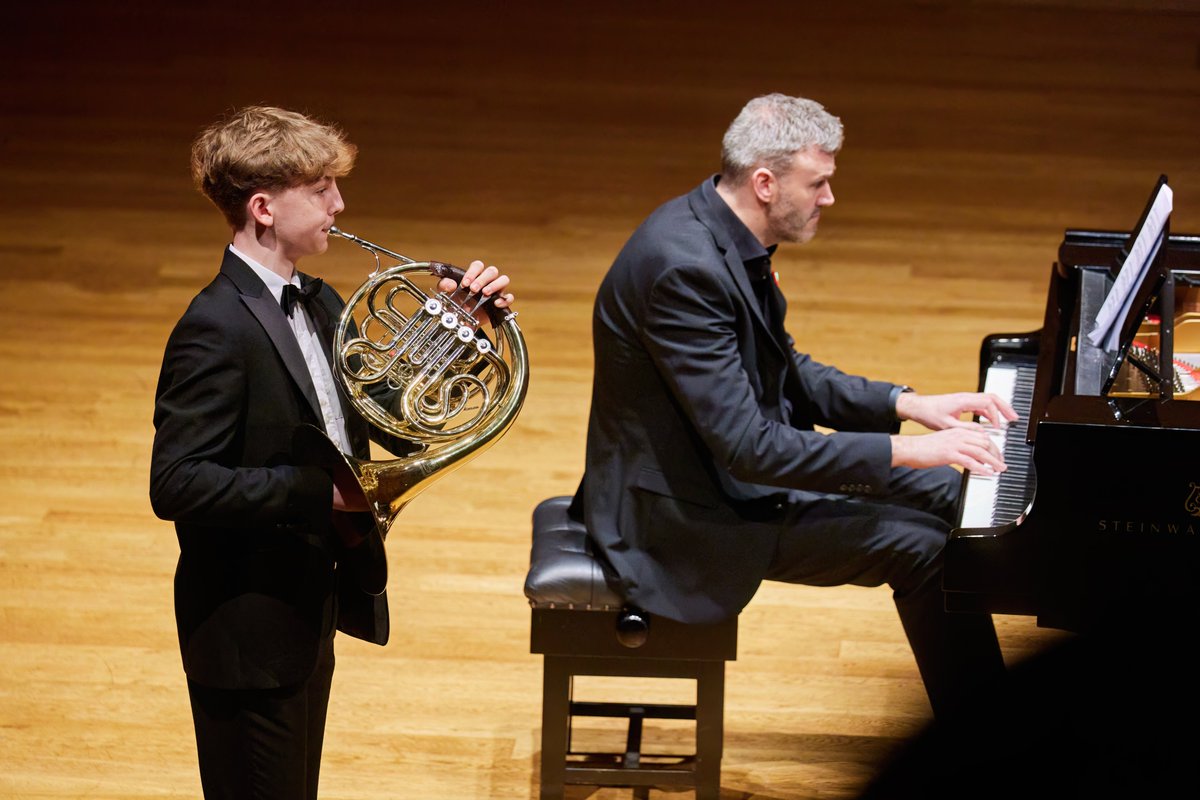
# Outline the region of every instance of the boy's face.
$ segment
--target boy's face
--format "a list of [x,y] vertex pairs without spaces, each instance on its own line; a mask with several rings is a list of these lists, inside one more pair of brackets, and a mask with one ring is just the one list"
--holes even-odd
[[335,222],[335,216],[344,209],[344,204],[334,177],[328,174],[317,181],[271,192],[267,205],[273,217],[273,226],[279,254],[294,264],[302,257],[322,253],[328,248],[328,230]]

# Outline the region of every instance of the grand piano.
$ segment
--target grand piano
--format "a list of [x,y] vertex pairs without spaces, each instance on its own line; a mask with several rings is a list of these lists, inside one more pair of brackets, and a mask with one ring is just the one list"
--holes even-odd
[[[986,336],[980,353],[980,387],[1009,399],[1022,418],[993,434],[1010,468],[996,478],[964,473],[958,524],[952,531],[945,554],[944,587],[947,610],[1036,616],[1039,627],[1085,632],[1141,612],[1200,611],[1200,428],[1200,236],[1172,234],[1154,206],[1170,195],[1162,175],[1133,233],[1067,229],[1051,271],[1043,328],[1027,333]],[[1111,326],[1105,302],[1113,292],[1127,299]]]

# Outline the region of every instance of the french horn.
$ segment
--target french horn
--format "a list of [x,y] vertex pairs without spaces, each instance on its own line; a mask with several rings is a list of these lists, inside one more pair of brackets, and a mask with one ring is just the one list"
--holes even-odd
[[[435,288],[442,277],[460,281],[464,272],[455,266],[435,261],[419,262],[334,227],[329,233],[358,245],[375,256],[376,269],[348,300],[336,324],[332,359],[335,375],[357,412],[398,443],[386,448],[398,457],[381,460],[360,459],[344,453],[314,425],[300,428],[297,447],[307,458],[353,476],[366,498],[375,524],[365,532],[367,554],[357,557],[370,565],[358,571],[361,588],[376,595],[386,586],[386,559],[382,542],[403,508],[432,483],[484,452],[509,430],[523,405],[529,380],[528,353],[514,311],[494,308],[489,297],[460,288],[448,294]],[[493,327],[494,339],[481,334],[477,313],[485,311]],[[400,262],[384,270],[381,256]],[[435,285],[429,292],[417,282],[422,278]]]

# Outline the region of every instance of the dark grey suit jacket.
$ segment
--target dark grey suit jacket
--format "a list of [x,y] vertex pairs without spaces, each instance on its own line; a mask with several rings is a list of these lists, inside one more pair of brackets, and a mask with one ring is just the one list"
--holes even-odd
[[[616,571],[626,600],[648,611],[687,622],[713,621],[738,613],[754,595],[774,555],[783,493],[788,489],[866,496],[888,485],[891,452],[887,434],[897,430],[890,395],[896,385],[848,375],[795,351],[790,336],[773,332],[763,316],[735,242],[750,234],[718,195],[711,178],[690,193],[661,205],[636,231],[619,254],[597,292],[593,325],[595,370],[582,495],[587,527],[600,551]],[[828,435],[813,430],[818,425],[838,430]],[[773,288],[781,311],[783,296]]]
[[[271,688],[303,682],[315,666],[319,644],[337,628],[379,645],[388,639],[387,596],[363,593],[339,566],[339,543],[331,528],[332,480],[328,470],[298,462],[292,448],[296,429],[304,423],[325,429],[316,392],[298,343],[280,307],[265,285],[243,261],[226,250],[219,274],[194,299],[168,338],[156,394],[150,496],[157,516],[174,521],[181,551],[175,578],[176,617],[184,668],[190,678],[201,684],[225,688]],[[308,310],[330,353],[332,336],[343,301],[327,284]],[[343,398],[344,414],[355,456],[369,456],[368,427]],[[352,520],[360,527],[371,524],[369,513]]]

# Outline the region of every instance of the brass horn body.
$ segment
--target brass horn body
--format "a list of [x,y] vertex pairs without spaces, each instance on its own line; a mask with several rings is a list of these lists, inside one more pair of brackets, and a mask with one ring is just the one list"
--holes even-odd
[[[412,451],[388,460],[360,459],[342,452],[317,428],[304,428],[301,448],[335,469],[349,469],[364,493],[374,518],[374,530],[368,534],[378,559],[383,557],[382,542],[402,509],[429,485],[486,450],[510,429],[524,402],[529,379],[528,352],[514,313],[493,308],[489,298],[460,289],[450,293],[424,290],[413,278],[462,280],[463,270],[438,262],[418,262],[333,227],[330,233],[358,244],[378,258],[383,255],[402,262],[388,269],[378,269],[351,295],[337,322],[333,345],[333,365],[336,376],[355,408],[375,427],[401,441],[396,449]],[[480,325],[474,313],[485,308],[494,327],[495,341],[477,335]],[[382,592],[386,581],[386,561],[382,562],[364,588],[373,593]]]

